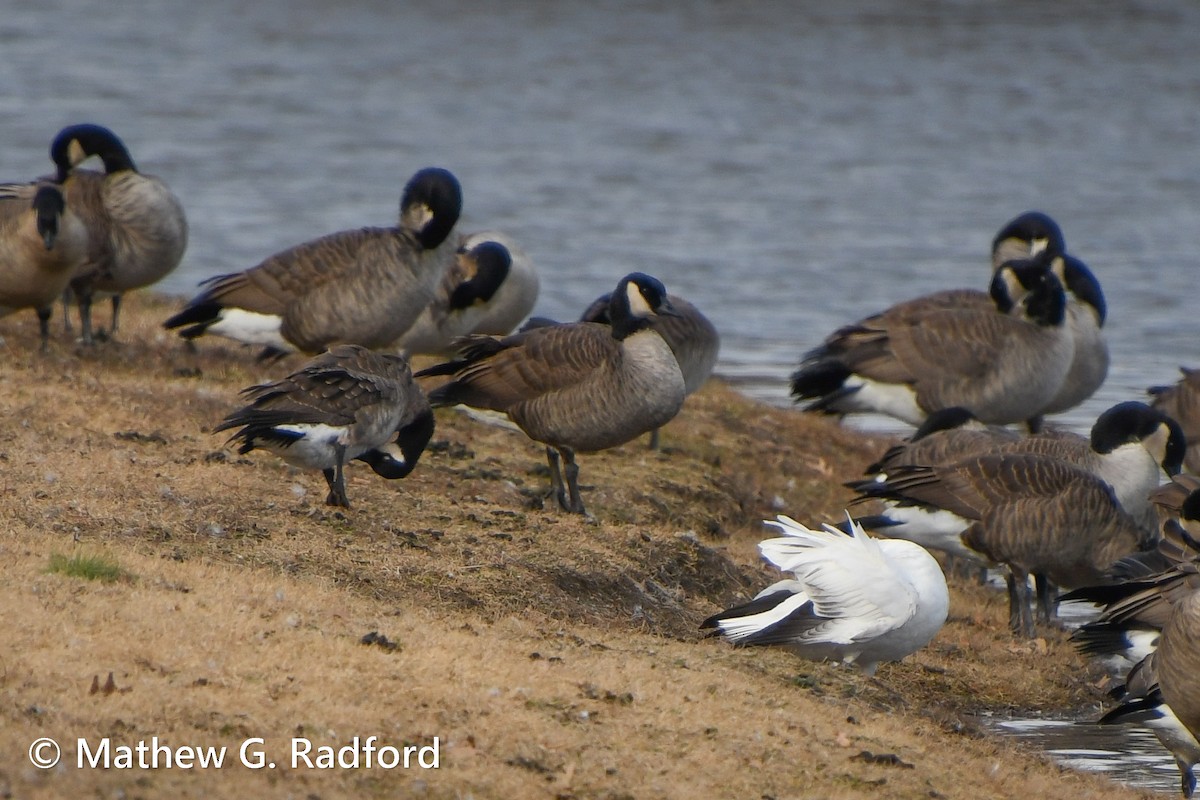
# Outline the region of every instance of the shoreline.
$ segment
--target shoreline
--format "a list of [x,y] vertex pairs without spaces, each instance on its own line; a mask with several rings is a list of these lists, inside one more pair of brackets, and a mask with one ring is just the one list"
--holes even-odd
[[[0,384],[10,423],[0,442],[7,535],[0,545],[7,580],[0,590],[12,644],[0,674],[6,700],[0,746],[0,786],[21,797],[62,796],[88,789],[142,796],[355,795],[619,797],[730,796],[902,796],[1146,796],[1099,776],[1072,772],[983,728],[979,713],[1089,713],[1103,702],[1104,674],[1078,656],[1060,630],[1042,630],[1032,643],[1010,637],[1003,594],[951,577],[951,618],[929,647],[867,679],[839,666],[803,661],[781,650],[735,649],[698,631],[702,618],[775,580],[756,558],[762,520],[781,512],[810,524],[839,518],[851,492],[843,488],[890,440],[749,399],[713,381],[662,431],[664,452],[650,453],[642,440],[580,459],[580,480],[594,525],[539,501],[547,482],[542,449],[518,433],[479,424],[452,410],[439,411],[432,443],[411,477],[388,483],[359,465],[348,470],[349,512],[326,508],[321,475],[294,471],[267,453],[233,456],[209,430],[238,403],[238,390],[294,368],[302,357],[260,366],[250,348],[202,339],[193,354],[158,325],[182,300],[138,292],[125,298],[119,339],[78,355],[54,321],[50,354],[39,356],[35,315],[23,312],[0,322],[8,364]],[[279,769],[149,770],[33,769],[25,752],[39,736],[133,746],[154,736],[171,746],[228,747],[231,758],[248,739],[261,738]],[[335,750],[373,735],[397,750],[440,743],[438,769],[291,768],[284,743],[296,737]],[[47,572],[54,555],[103,556],[121,570],[112,582]]]

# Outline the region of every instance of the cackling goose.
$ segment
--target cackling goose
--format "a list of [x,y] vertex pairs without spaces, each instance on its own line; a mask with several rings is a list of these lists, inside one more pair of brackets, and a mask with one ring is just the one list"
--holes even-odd
[[455,177],[445,169],[427,168],[417,172],[404,188],[398,228],[361,228],[331,234],[277,253],[251,269],[208,279],[204,291],[163,325],[169,329],[181,328],[180,335],[190,340],[207,332],[284,351],[315,353],[342,342],[373,348],[387,347],[404,334],[434,297],[434,290],[443,273],[446,248],[440,248],[457,221],[461,208],[461,189]]
[[411,472],[434,431],[434,419],[428,400],[414,381],[407,360],[400,356],[376,353],[357,345],[339,345],[316,357],[283,380],[246,389],[242,393],[250,404],[226,417],[213,431],[241,428],[229,440],[241,442],[237,452],[244,454],[258,447],[269,450],[297,467],[322,470],[330,490],[325,503],[348,508],[343,471],[346,462],[355,459],[367,462],[379,475],[390,479],[401,478]]

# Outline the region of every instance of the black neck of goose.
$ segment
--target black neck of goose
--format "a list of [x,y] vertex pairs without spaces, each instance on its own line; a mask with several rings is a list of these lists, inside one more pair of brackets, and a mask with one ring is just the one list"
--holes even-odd
[[613,337],[618,340],[622,340],[642,330],[650,329],[651,325],[651,317],[634,315],[630,309],[628,301],[623,292],[615,292],[609,307],[609,312]]
[[428,168],[418,172],[407,184],[401,201],[402,217],[404,210],[421,203],[429,209],[430,217],[421,227],[412,231],[419,244],[426,250],[433,250],[444,242],[456,224],[461,213],[462,201],[461,187],[456,178],[447,170],[436,168]]
[[435,428],[435,418],[431,408],[425,408],[407,425],[398,430],[397,442],[410,470],[415,467],[432,436]]
[[1047,279],[1034,289],[1030,294],[1026,303],[1027,314],[1030,320],[1043,327],[1053,327],[1062,325],[1065,318],[1065,295],[1061,283],[1051,274],[1047,272]]
[[1200,488],[1189,494],[1181,506],[1180,518],[1191,521],[1200,521]]
[[1106,301],[1099,283],[1089,268],[1080,260],[1072,256],[1066,255],[1063,259],[1063,281],[1066,289],[1081,302],[1091,306],[1097,311],[1099,325],[1103,326],[1106,320]]
[[51,157],[57,168],[57,179],[60,183],[67,178],[74,166],[71,162],[70,144],[75,141],[86,156],[97,156],[102,160],[106,173],[111,174],[127,170],[137,172],[136,167],[128,150],[120,139],[111,131],[98,125],[76,125],[63,129],[55,139],[51,146]]
[[41,187],[35,196],[32,206],[35,212],[37,230],[44,243],[46,250],[52,249],[58,234],[60,217],[66,207],[61,192],[54,188],[48,187]]

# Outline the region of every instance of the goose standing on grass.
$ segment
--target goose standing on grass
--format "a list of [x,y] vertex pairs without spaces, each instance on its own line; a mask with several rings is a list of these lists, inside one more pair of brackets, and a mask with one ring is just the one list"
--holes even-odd
[[204,282],[205,290],[163,325],[189,340],[208,333],[285,352],[315,353],[342,342],[383,349],[401,337],[429,304],[451,254],[441,247],[461,214],[462,195],[458,180],[447,170],[429,167],[416,173],[405,187],[397,228],[364,228],[331,234],[277,253],[249,270],[212,278]]
[[[669,316],[661,316],[653,318],[651,325],[668,344],[678,363],[684,378],[686,395],[691,395],[700,389],[712,374],[719,354],[720,338],[715,326],[696,306],[681,297],[671,294],[668,299],[677,314]],[[611,324],[610,308],[612,294],[605,294],[595,300],[582,314],[580,321]],[[651,431],[650,449],[658,449],[660,429],[656,428]]]
[[1180,367],[1181,379],[1173,385],[1150,387],[1147,392],[1153,397],[1152,405],[1177,420],[1182,428],[1188,444],[1188,450],[1185,462],[1188,470],[1194,474],[1200,475],[1200,369],[1192,369]]
[[881,412],[919,427],[930,413],[953,406],[965,407],[984,423],[1005,424],[1034,419],[1059,391],[1071,365],[1075,346],[1066,324],[1064,287],[1052,271],[1052,258],[1043,253],[1030,260],[1005,262],[993,276],[990,291],[995,304],[992,309],[945,309],[927,312],[915,318],[886,319],[882,316],[841,329],[805,357],[792,379],[792,396],[811,401],[804,410],[835,414]]
[[506,335],[514,330],[532,309],[538,296],[539,279],[532,261],[507,235],[496,231],[484,231],[463,237],[455,258],[443,277],[434,298],[395,346],[405,353],[445,356],[453,352],[453,340],[469,334]]
[[1048,621],[1055,609],[1051,585],[1070,589],[1106,581],[1108,569],[1119,559],[1149,547],[1148,535],[1119,504],[1111,486],[1092,473],[1061,460],[1033,454],[987,454],[948,465],[900,468],[884,481],[865,481],[858,486],[863,498],[877,497],[894,502],[896,508],[913,506],[937,515],[941,523],[957,528],[962,546],[989,562],[1005,564],[1009,569],[1010,625],[1014,632],[1033,638],[1034,631],[1028,579],[1031,574],[1037,578],[1039,616]]
[[0,317],[24,308],[35,308],[39,321],[42,352],[48,349],[50,316],[54,302],[62,293],[87,254],[88,233],[82,221],[65,202],[61,189],[55,184],[45,182],[34,184],[17,184],[0,187],[0,279]]
[[506,413],[531,439],[545,444],[553,489],[563,510],[586,515],[579,491],[575,452],[594,452],[621,445],[671,420],[680,409],[685,395],[684,378],[668,345],[652,326],[654,317],[674,314],[663,284],[649,275],[634,272],[619,281],[611,305],[612,324],[576,323],[536,328],[499,339],[483,336],[465,337],[456,360],[421,371],[416,377],[449,375],[452,379],[429,394],[434,407],[461,404]]
[[1163,631],[1155,661],[1163,699],[1186,729],[1195,737],[1200,738],[1200,590],[1193,590],[1173,606],[1169,621]]
[[213,432],[241,428],[229,440],[241,442],[238,451],[241,455],[257,448],[267,449],[297,467],[322,470],[329,488],[326,504],[349,508],[343,472],[346,462],[357,459],[368,463],[379,475],[390,479],[403,478],[413,469],[434,431],[434,419],[428,400],[413,379],[407,360],[400,356],[376,353],[357,345],[339,345],[313,359],[281,381],[250,387],[242,392],[249,405],[229,415]]
[[785,516],[765,523],[779,529],[785,536],[760,542],[759,549],[765,559],[782,571],[795,576],[770,585],[748,603],[711,616],[700,625],[736,645],[783,645],[805,659],[852,662],[867,675],[873,675],[879,662],[899,660],[929,643],[948,618],[949,597],[944,575],[936,560],[920,546],[901,540],[872,540],[860,526],[854,525],[848,535],[827,524],[822,531],[813,530]]
[[[126,146],[112,131],[99,125],[79,124],[63,128],[51,143],[50,155],[57,169],[56,180],[63,185],[67,204],[81,217],[89,233],[88,255],[70,283],[70,291],[79,306],[82,342],[89,345],[94,341],[91,307],[96,294],[111,294],[112,314],[109,335],[118,329],[121,294],[156,283],[179,265],[187,245],[188,225],[180,201],[162,179],[138,171]],[[102,159],[104,172],[76,168],[93,155]]]

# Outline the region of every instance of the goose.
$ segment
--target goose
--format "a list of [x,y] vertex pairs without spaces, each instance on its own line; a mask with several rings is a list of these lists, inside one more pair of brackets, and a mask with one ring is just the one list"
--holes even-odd
[[1088,399],[1100,388],[1107,376],[1111,357],[1103,331],[1107,315],[1106,301],[1099,282],[1089,268],[1080,259],[1064,253],[1061,259],[1054,259],[1052,268],[1067,292],[1067,325],[1075,346],[1071,366],[1058,392],[1041,411],[1041,416],[1060,413],[1076,407]]
[[429,168],[418,171],[404,187],[398,228],[359,228],[331,234],[279,252],[247,271],[210,278],[201,285],[207,287],[180,312],[163,323],[167,329],[180,329],[180,335],[188,340],[209,333],[286,352],[317,353],[336,344],[355,344],[377,349],[389,346],[405,333],[432,299],[449,253],[440,248],[457,221],[461,208],[461,190],[457,179],[446,169]]
[[1118,705],[1106,712],[1097,722],[1102,725],[1117,724],[1140,724],[1150,729],[1163,745],[1172,755],[1180,772],[1182,797],[1193,798],[1196,786],[1194,767],[1200,760],[1200,742],[1192,732],[1187,729],[1163,697],[1155,663],[1158,657],[1152,651],[1128,671],[1124,682],[1109,692],[1110,696],[1119,701]]
[[[70,293],[78,304],[83,344],[94,342],[90,307],[97,292],[111,295],[112,311],[110,334],[118,329],[121,294],[153,284],[177,268],[187,247],[188,226],[181,202],[162,179],[138,171],[125,144],[109,129],[92,123],[64,127],[52,141],[49,154],[57,169],[56,180],[63,185],[67,203],[81,217],[89,233],[87,260],[78,268],[70,284]],[[105,171],[78,169],[78,165],[93,156],[101,158]]]
[[[691,395],[700,389],[711,375],[716,364],[720,346],[720,336],[712,322],[691,302],[670,293],[668,299],[677,315],[653,317],[651,325],[668,344],[678,363],[684,378],[686,395]],[[611,294],[605,294],[593,301],[581,316],[580,321],[610,324],[610,312]],[[651,430],[650,449],[658,449],[659,439],[659,428]]]
[[987,311],[976,309],[930,311],[915,319],[870,321],[843,328],[806,356],[792,378],[792,396],[811,401],[804,410],[841,415],[866,412],[883,413],[918,427],[934,411],[953,406],[966,407],[984,423],[1003,424],[1034,419],[1059,389],[1069,369],[1075,348],[1065,321],[1065,298],[1062,286],[1051,270],[1049,258],[1042,254],[1031,260],[1006,262],[993,276],[991,291],[996,307]]
[[942,627],[948,615],[949,599],[945,578],[936,560],[920,546],[901,540],[877,540],[868,536],[861,526],[852,525],[849,536],[830,525],[815,531],[782,514],[776,521],[764,521],[785,535],[759,543],[761,555],[778,569],[794,576],[767,587],[748,603],[721,612],[706,619],[700,626],[738,646],[782,645],[805,659],[851,662],[867,675],[874,675],[879,662],[899,660],[926,645]]
[[443,356],[453,352],[453,340],[469,334],[505,335],[512,333],[533,308],[539,292],[539,278],[533,262],[511,237],[501,232],[489,230],[459,237],[456,259],[445,273],[434,298],[396,345],[401,351],[411,354]]
[[674,314],[662,282],[642,273],[630,273],[618,282],[611,307],[612,325],[573,323],[533,329],[502,338],[472,335],[461,340],[458,359],[417,372],[418,377],[449,375],[451,380],[429,393],[434,407],[461,404],[505,413],[527,436],[545,445],[553,489],[563,510],[587,515],[579,493],[575,452],[594,452],[618,446],[671,420],[682,406],[685,390],[683,376],[669,346],[650,324],[656,316]]
[[863,481],[860,498],[879,497],[903,505],[920,506],[940,512],[943,521],[959,526],[961,545],[992,563],[1003,563],[1009,567],[1010,625],[1014,631],[1032,638],[1034,632],[1028,585],[1029,574],[1038,576],[1039,612],[1047,621],[1052,613],[1049,583],[1069,589],[1105,581],[1107,569],[1120,558],[1147,548],[1146,534],[1120,506],[1111,486],[1090,472],[1060,460],[1039,455],[1019,454],[987,454],[947,465],[902,468],[883,481]]
[[329,488],[326,505],[349,508],[343,472],[346,461],[363,459],[377,474],[390,479],[402,478],[412,471],[434,431],[434,418],[428,400],[413,379],[407,360],[400,356],[377,353],[357,345],[339,345],[315,357],[283,380],[246,388],[241,394],[250,404],[228,415],[213,432],[239,428],[228,442],[240,442],[239,455],[262,447],[301,469],[321,469]]
[[88,232],[81,219],[65,201],[62,190],[56,184],[44,182],[35,184],[13,184],[0,188],[0,262],[4,267],[0,272],[0,317],[25,308],[35,308],[39,321],[42,351],[48,350],[50,318],[54,301],[65,290],[75,271],[83,262],[87,254]]
[[1200,590],[1193,590],[1173,605],[1169,620],[1163,631],[1155,658],[1155,663],[1163,699],[1192,737],[1200,737]]
[[1188,450],[1185,462],[1188,470],[1194,474],[1200,474],[1200,369],[1180,367],[1181,379],[1173,385],[1150,387],[1147,392],[1153,397],[1152,405],[1178,421],[1184,432],[1188,445]]

